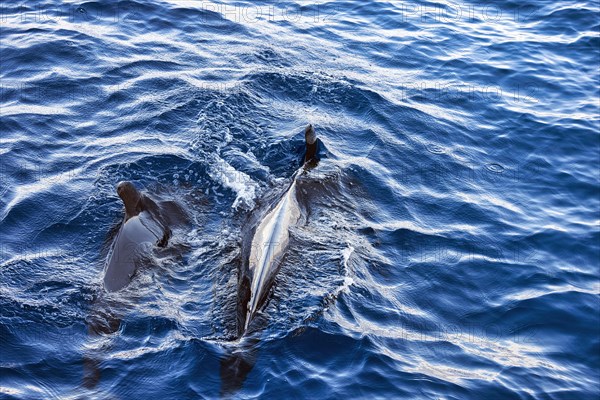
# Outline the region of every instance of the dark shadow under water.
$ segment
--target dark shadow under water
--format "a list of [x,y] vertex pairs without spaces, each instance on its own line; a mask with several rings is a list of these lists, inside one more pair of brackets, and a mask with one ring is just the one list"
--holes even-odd
[[[115,311],[115,305],[103,298],[103,292],[92,305],[92,310],[86,321],[88,336],[90,340],[98,340],[103,336],[112,335],[119,331],[121,324],[122,317]],[[88,389],[92,389],[96,387],[100,381],[101,377],[101,369],[100,367],[104,351],[89,351],[84,354],[83,363],[83,377],[82,386]]]
[[244,338],[237,346],[227,349],[220,363],[220,375],[221,381],[220,398],[229,398],[237,393],[242,387],[257,361],[259,351],[258,347],[260,340],[257,338]]

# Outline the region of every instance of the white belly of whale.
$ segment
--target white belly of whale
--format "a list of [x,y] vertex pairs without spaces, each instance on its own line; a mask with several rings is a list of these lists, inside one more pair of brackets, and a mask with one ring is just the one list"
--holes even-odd
[[286,193],[276,205],[265,217],[258,226],[253,237],[249,261],[249,269],[252,275],[251,290],[251,295],[248,305],[244,329],[247,329],[249,324],[257,309],[261,300],[265,296],[274,275],[285,253],[289,240],[289,228],[298,222],[300,213],[296,196],[296,183],[295,179]]

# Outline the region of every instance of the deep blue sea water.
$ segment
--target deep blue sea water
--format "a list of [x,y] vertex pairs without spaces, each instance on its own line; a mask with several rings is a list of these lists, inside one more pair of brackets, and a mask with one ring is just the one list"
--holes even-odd
[[[3,1],[0,6],[0,397],[8,399],[87,398],[135,399],[236,398],[293,399],[597,399],[600,394],[600,346],[599,3],[534,0],[496,2],[458,1],[215,2],[203,1],[117,2],[45,2]],[[246,219],[287,187],[302,155],[303,127],[312,122],[323,144],[320,166],[305,177],[306,220],[292,229],[290,247],[264,311],[264,325],[247,340],[233,341],[237,274]],[[101,279],[111,232],[124,214],[114,186],[124,178],[160,198],[178,200],[191,216],[191,224],[175,230],[169,250],[155,254],[124,291],[106,294]],[[89,334],[90,321],[116,321],[116,328],[99,335]],[[223,373],[223,366],[236,357],[244,362],[237,377]],[[84,383],[92,363],[93,383]]]

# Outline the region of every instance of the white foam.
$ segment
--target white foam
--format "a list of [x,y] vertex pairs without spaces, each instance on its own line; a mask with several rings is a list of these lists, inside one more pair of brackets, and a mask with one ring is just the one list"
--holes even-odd
[[211,178],[220,183],[225,187],[233,190],[236,194],[236,198],[233,203],[232,208],[237,209],[240,205],[248,209],[252,209],[255,205],[255,201],[258,185],[249,175],[237,170],[221,158],[216,157],[209,170],[209,174]]
[[354,251],[354,247],[348,245],[348,247],[344,249],[342,253],[344,261],[343,260],[344,266],[344,267],[347,271],[348,266],[348,262],[351,255]]
[[342,292],[347,292],[350,286],[354,284],[353,278],[349,275],[348,262],[351,256],[355,249],[352,246],[348,245],[348,247],[344,249],[342,253],[343,257],[344,272],[346,276],[344,277],[344,281],[342,285],[338,289],[336,295]]

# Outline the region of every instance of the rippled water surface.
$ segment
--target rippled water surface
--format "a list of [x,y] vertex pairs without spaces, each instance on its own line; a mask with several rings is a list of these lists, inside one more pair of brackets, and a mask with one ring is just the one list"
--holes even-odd
[[[599,8],[597,2],[508,1],[503,3],[394,1],[278,2],[63,2],[1,2],[0,198],[0,398],[244,398],[597,399],[600,390],[599,217]],[[261,327],[241,341],[234,340],[237,276],[248,217],[264,210],[286,189],[302,157],[303,127],[312,122],[323,145],[320,164],[300,181],[304,217],[291,231],[290,245],[263,313]],[[112,232],[124,215],[114,184],[126,178],[156,197],[180,202],[192,222],[175,229],[169,247],[154,253],[125,290],[109,294],[102,289],[102,274]]]

